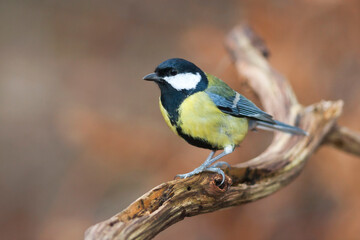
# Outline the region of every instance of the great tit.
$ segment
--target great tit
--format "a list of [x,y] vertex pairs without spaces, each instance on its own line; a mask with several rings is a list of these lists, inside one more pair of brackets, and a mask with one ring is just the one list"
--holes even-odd
[[[184,174],[178,174],[177,177],[186,178],[205,171],[215,172],[222,175],[222,184],[225,178],[225,174],[219,167],[223,165],[230,165],[225,162],[212,163],[233,152],[235,148],[242,142],[248,131],[256,129],[275,130],[298,135],[308,135],[302,129],[274,120],[272,116],[260,109],[253,103],[242,95],[235,91],[220,79],[212,75],[204,73],[201,69],[194,64],[186,60],[178,58],[173,58],[165,61],[156,67],[155,71],[145,76],[143,80],[153,81],[159,86],[161,93],[159,103],[161,112],[167,124],[175,134],[181,137],[190,144],[202,148],[210,149],[212,151],[203,164],[191,172]],[[214,156],[217,150],[224,150],[219,155]]]

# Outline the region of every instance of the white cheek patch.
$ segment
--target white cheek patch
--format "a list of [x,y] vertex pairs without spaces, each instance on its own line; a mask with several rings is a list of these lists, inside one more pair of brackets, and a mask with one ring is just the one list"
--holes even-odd
[[183,73],[172,76],[164,77],[164,80],[169,83],[172,87],[178,90],[186,90],[195,89],[197,85],[200,81],[201,79],[201,75],[198,73],[195,74],[191,73]]

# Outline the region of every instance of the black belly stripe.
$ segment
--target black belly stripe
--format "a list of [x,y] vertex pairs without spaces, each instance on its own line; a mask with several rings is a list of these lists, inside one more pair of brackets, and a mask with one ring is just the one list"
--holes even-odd
[[200,138],[194,138],[191,136],[183,133],[181,127],[177,126],[176,128],[177,132],[179,135],[181,137],[190,144],[197,147],[213,150],[220,150],[220,148],[211,144],[205,140]]

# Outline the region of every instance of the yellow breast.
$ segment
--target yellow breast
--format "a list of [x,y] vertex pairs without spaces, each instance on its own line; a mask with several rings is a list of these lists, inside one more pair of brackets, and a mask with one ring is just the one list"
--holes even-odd
[[[238,118],[224,113],[220,111],[205,92],[198,92],[186,98],[179,108],[179,118],[176,125],[180,127],[183,133],[194,138],[204,139],[213,146],[219,149],[223,149],[227,146],[237,146],[244,138],[248,130],[248,122],[246,118]],[[165,120],[172,130],[176,133],[176,127],[172,126],[165,110],[160,103],[160,107]]]

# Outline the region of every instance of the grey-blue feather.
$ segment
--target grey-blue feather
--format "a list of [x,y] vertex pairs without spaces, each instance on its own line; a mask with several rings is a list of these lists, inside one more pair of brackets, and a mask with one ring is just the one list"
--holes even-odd
[[220,110],[225,113],[238,117],[247,117],[274,124],[275,122],[272,117],[272,116],[263,111],[259,108],[253,103],[249,100],[240,94],[230,97],[225,97],[215,94],[211,92],[207,92],[207,93]]
[[272,131],[276,130],[288,133],[295,135],[307,135],[309,134],[305,131],[297,127],[289,125],[279,121],[275,120],[274,119],[275,124],[265,122],[256,120],[249,119],[249,126],[253,127],[252,128]]
[[225,83],[219,79],[215,77],[208,74],[207,76],[209,80],[209,86],[205,91],[220,110],[225,113],[237,117],[245,117],[249,119],[249,127],[253,129],[253,128],[257,128],[267,130],[277,130],[297,135],[308,135],[305,131],[297,127],[292,126],[273,119],[271,115],[263,111],[259,108],[253,103],[245,97],[235,91],[231,88]]

